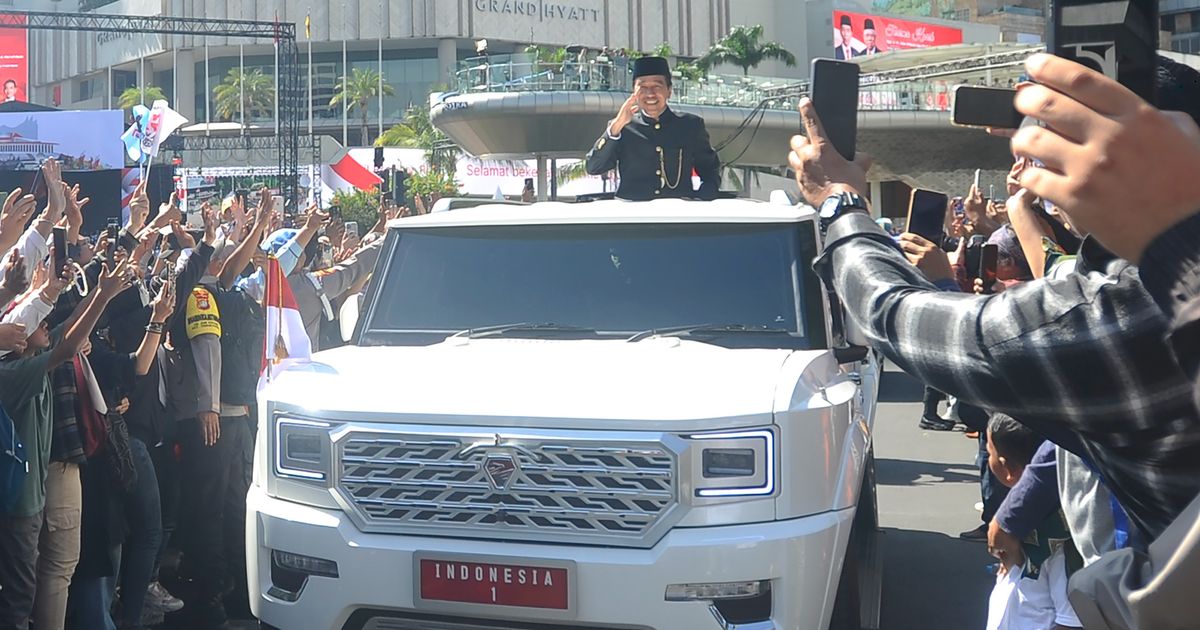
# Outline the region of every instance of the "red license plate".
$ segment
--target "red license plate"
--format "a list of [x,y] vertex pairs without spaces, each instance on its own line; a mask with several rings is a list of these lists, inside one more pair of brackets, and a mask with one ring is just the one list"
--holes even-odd
[[486,563],[451,560],[419,559],[420,597],[425,600],[563,610],[569,609],[569,576],[566,568]]

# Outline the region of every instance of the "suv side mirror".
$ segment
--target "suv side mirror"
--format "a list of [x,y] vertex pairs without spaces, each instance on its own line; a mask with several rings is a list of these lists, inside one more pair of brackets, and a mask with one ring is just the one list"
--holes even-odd
[[364,296],[361,292],[349,297],[340,308],[338,320],[342,341],[348,343],[353,337],[360,313],[360,307]]
[[867,358],[869,350],[866,346],[852,345],[838,347],[833,349],[833,355],[838,364],[856,363],[862,361]]

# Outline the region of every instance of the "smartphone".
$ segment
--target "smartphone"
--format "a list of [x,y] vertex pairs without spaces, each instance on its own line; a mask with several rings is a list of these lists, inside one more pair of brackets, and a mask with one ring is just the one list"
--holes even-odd
[[1113,11],[1114,5],[1106,0],[1049,0],[1046,44],[1047,50],[1058,56],[1072,60],[1094,69],[1117,81],[1150,103],[1155,102],[1155,80],[1157,69],[1158,34],[1160,29],[1158,0],[1129,0],[1116,6],[1120,10]]
[[66,267],[68,254],[66,234],[66,228],[62,227],[54,227],[52,233],[53,253],[54,257],[52,262],[54,271],[57,277],[63,277]]
[[359,230],[359,224],[355,221],[349,221],[345,223],[345,230],[348,235],[352,234],[356,237],[360,237]]
[[29,194],[33,195],[36,200],[41,201],[46,198],[48,192],[45,180],[43,174],[42,168],[40,166],[34,170],[33,180],[29,189]]
[[328,209],[328,214],[331,221],[341,221],[341,210],[340,206],[336,205],[331,205]]
[[997,272],[999,249],[998,245],[993,243],[988,243],[983,245],[981,249],[978,270],[976,277],[982,280],[984,294],[991,294],[993,286],[997,280]]
[[951,207],[955,215],[962,217],[965,213],[965,206],[964,201],[962,197],[956,197],[951,200]]
[[856,63],[827,59],[813,59],[811,66],[810,94],[815,109],[826,133],[835,149],[847,160],[853,160],[856,148],[858,97],[860,68]]
[[974,175],[974,186],[975,190],[979,190],[980,182],[981,169],[976,169]]
[[1014,101],[1016,90],[1011,88],[998,88],[967,85],[957,85],[953,89],[952,123],[959,126],[985,128],[1018,129],[1024,118],[1015,108]]
[[906,231],[920,236],[940,246],[944,235],[944,224],[949,200],[946,194],[922,189],[913,189],[911,194],[908,215],[906,223]]
[[105,254],[105,259],[110,262],[114,261],[118,244],[118,236],[120,229],[119,221],[116,219],[109,219],[106,228],[107,244]]

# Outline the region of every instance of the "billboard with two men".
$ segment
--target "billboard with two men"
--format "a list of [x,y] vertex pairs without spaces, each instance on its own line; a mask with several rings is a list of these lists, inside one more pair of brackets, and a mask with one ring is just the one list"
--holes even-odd
[[833,14],[834,42],[834,58],[841,60],[877,54],[890,51],[956,44],[963,43],[963,33],[961,29],[881,16],[835,10]]

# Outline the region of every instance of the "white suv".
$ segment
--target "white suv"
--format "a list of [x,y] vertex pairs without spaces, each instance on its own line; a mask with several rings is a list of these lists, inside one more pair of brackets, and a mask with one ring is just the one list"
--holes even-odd
[[860,347],[842,346],[826,293],[809,266],[821,246],[813,210],[743,200],[663,201],[488,205],[393,221],[349,346],[318,353],[313,362],[280,373],[262,392],[254,484],[248,498],[247,540],[252,609],[265,626],[286,629],[554,629],[565,628],[794,630],[873,627],[878,623],[879,579],[871,440],[879,369],[876,357]]

